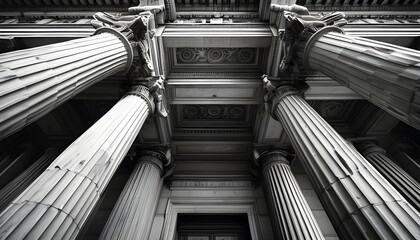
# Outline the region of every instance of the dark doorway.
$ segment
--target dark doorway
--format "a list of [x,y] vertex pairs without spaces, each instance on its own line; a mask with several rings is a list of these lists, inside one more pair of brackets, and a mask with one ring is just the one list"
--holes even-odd
[[251,240],[248,219],[246,214],[227,214],[223,215],[217,214],[178,214],[177,225],[177,240]]

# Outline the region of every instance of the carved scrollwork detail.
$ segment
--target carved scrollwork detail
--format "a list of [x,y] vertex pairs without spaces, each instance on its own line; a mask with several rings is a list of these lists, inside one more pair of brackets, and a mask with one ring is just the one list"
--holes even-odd
[[144,76],[148,76],[152,75],[153,71],[149,49],[149,38],[153,37],[155,29],[154,26],[153,14],[150,12],[143,12],[137,15],[122,16],[117,14],[115,15],[103,12],[98,12],[93,16],[94,20],[91,21],[92,26],[99,29],[106,28],[114,29],[119,32],[128,40],[131,47],[133,51],[137,51],[140,57],[140,67],[139,71],[143,73]]
[[265,74],[261,77],[263,81],[263,86],[267,91],[267,92],[264,96],[264,110],[269,112],[274,119],[278,120],[274,113],[277,106],[281,100],[283,98],[290,95],[301,95],[302,93],[305,89],[299,89],[299,90],[295,87],[289,84],[285,85],[273,84],[268,75]]
[[197,61],[200,56],[200,52],[195,49],[189,48],[182,48],[184,49],[180,49],[177,53],[179,59],[183,62],[187,63],[191,63]]
[[165,80],[163,76],[158,76],[156,77],[151,77],[151,78],[148,83],[149,87],[149,91],[151,92],[154,99],[155,104],[156,108],[156,113],[161,117],[167,117],[169,112],[169,110],[166,99],[165,86],[164,88]]
[[223,62],[224,61],[226,56],[225,56],[224,52],[220,49],[214,48],[216,49],[210,49],[207,53],[207,59],[209,63],[214,63],[218,64]]
[[252,167],[262,172],[264,171],[274,164],[281,164],[285,165],[290,166],[291,162],[293,162],[295,158],[295,155],[281,149],[275,149],[263,150],[261,153],[258,149],[254,149],[254,157],[251,163]]
[[283,48],[284,50],[282,60],[279,66],[280,73],[284,73],[289,67],[294,60],[294,56],[303,45],[305,45],[309,38],[318,31],[328,26],[333,26],[340,27],[346,24],[347,22],[344,18],[344,14],[340,12],[334,12],[329,14],[316,16],[310,15],[308,9],[305,7],[296,5],[290,6],[286,6],[273,4],[270,8],[274,11],[284,12],[284,17],[286,24],[285,32],[280,32],[279,36],[281,37],[283,44]]
[[136,86],[132,87],[131,90],[126,94],[131,95],[137,95],[144,99],[148,103],[150,111],[156,114],[161,117],[167,117],[169,110],[168,106],[165,95],[166,96],[164,84],[165,84],[165,80],[163,76],[152,76],[150,77],[145,77],[141,79],[143,81],[138,82]]
[[246,63],[251,61],[251,59],[254,59],[255,51],[251,51],[250,49],[240,49],[237,54],[237,57],[238,61],[242,63]]
[[245,119],[247,115],[247,111],[246,106],[240,105],[183,105],[183,114],[185,119],[234,119],[236,120],[241,119]]
[[226,64],[224,63],[233,64],[255,64],[256,60],[257,49],[253,48],[245,48],[241,49],[235,48],[180,48],[176,50],[177,62],[180,63],[206,64]]
[[159,146],[161,147],[156,147],[138,152],[138,161],[141,162],[147,162],[147,163],[155,165],[160,171],[161,172],[161,176],[163,176],[167,174],[172,170],[173,170],[174,165],[174,161],[172,157],[170,148],[165,146]]
[[334,117],[339,116],[342,112],[344,108],[344,105],[342,101],[329,101],[325,103],[323,111],[323,116],[328,117]]

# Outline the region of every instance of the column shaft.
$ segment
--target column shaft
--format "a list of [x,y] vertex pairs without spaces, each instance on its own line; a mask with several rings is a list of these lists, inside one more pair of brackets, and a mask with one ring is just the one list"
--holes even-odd
[[407,201],[411,203],[413,207],[420,211],[420,187],[419,183],[415,180],[407,173],[400,167],[385,155],[385,151],[381,148],[373,143],[361,143],[356,145],[356,147],[362,154],[375,168],[377,170],[398,190],[400,194],[404,196]]
[[342,239],[370,239],[374,238],[391,239],[411,239],[420,238],[420,216],[394,188],[352,147],[295,92],[288,86],[278,87],[273,98],[273,113],[281,123],[291,141],[293,147],[306,171],[311,179],[318,194],[337,231]]
[[327,27],[314,34],[308,42],[306,46],[303,58],[306,67],[315,70],[317,70],[327,75],[356,92],[377,106],[404,122],[420,130],[420,52],[416,50],[406,48],[390,44],[353,36],[348,36],[338,32],[340,30],[334,27]]
[[313,215],[311,210],[304,197],[302,192],[291,171],[290,166],[284,155],[274,154],[272,153],[268,156],[262,156],[266,158],[266,161],[263,171],[264,187],[268,204],[270,207],[270,216],[272,220],[275,235],[277,239],[325,239]]
[[107,185],[109,181],[126,154],[152,109],[150,107],[154,100],[146,87],[139,87],[124,97],[120,101],[89,129],[69,146],[47,169],[43,174],[39,177],[18,197],[12,203],[0,216],[0,239],[74,239]]
[[73,40],[55,44],[7,53],[0,55],[0,140],[35,121],[75,95],[97,82],[118,72],[129,68],[132,61],[132,50],[127,39],[117,31],[110,28],[98,29],[98,34],[91,37]]
[[156,157],[146,155],[146,156],[141,157],[114,207],[105,227],[101,234],[100,239],[111,239],[109,240],[119,239],[123,240],[128,239],[148,239],[151,229],[155,212],[159,198],[160,192],[163,185],[163,179],[161,178],[162,170],[162,164],[159,159],[154,158]]
[[0,190],[0,213],[21,193],[45,170],[58,155],[61,151],[55,148],[48,148],[42,156],[37,159],[34,163],[10,182],[6,186]]
[[17,157],[7,158],[5,160],[4,164],[0,164],[1,168],[0,169],[0,189],[1,189],[14,179],[14,177],[26,169],[30,164],[37,156],[38,152],[38,148],[35,145],[31,144],[23,144],[26,146],[23,146],[24,150],[22,153],[20,153]]

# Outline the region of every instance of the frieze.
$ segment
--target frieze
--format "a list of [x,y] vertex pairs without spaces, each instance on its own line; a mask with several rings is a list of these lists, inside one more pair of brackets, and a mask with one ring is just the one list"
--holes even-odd
[[259,79],[261,75],[260,73],[256,73],[230,72],[172,72],[174,73],[170,73],[170,79],[179,78],[183,78],[181,79],[188,78],[216,78],[214,77],[221,78],[232,78],[239,79],[237,78],[245,79],[243,78],[250,79]]
[[257,48],[176,48],[176,57],[177,63],[186,64],[255,64],[257,59]]
[[183,115],[184,119],[190,119],[188,120],[197,119],[225,119],[242,120],[246,119],[247,115],[247,106],[243,105],[183,105]]
[[170,185],[171,189],[176,188],[190,188],[188,189],[195,188],[254,188],[255,186],[255,182],[250,180],[241,180],[235,181],[229,180],[225,181],[207,180],[174,180],[176,181],[172,181]]

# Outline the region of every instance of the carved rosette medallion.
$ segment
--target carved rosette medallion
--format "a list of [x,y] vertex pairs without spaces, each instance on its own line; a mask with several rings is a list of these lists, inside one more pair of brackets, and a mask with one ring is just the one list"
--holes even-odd
[[232,119],[236,120],[241,119],[245,119],[247,115],[247,111],[246,106],[238,105],[183,105],[183,111],[184,119]]
[[325,105],[325,107],[323,113],[325,116],[330,117],[334,117],[338,116],[343,113],[342,112],[344,108],[344,106],[343,102],[337,101],[328,101]]
[[257,48],[241,48],[243,49],[235,48],[177,48],[176,51],[176,57],[177,63],[186,64],[184,63],[193,64],[252,64],[256,63],[257,57],[256,59],[257,52]]

